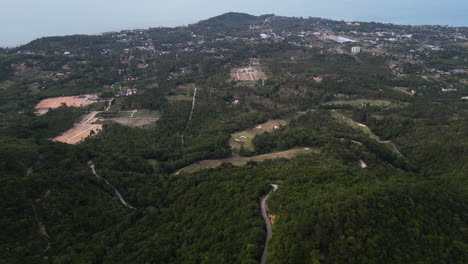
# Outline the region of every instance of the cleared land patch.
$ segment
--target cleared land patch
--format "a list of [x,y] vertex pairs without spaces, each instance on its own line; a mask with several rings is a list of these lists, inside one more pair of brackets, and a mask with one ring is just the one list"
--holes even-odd
[[160,119],[158,118],[115,118],[111,120],[114,122],[125,126],[134,127],[140,127],[150,125],[154,123]]
[[394,104],[393,102],[386,100],[377,100],[361,99],[358,99],[354,100],[339,100],[327,102],[322,105],[344,105],[363,106],[367,105],[378,106],[389,106]]
[[404,157],[393,142],[389,141],[382,141],[379,136],[375,135],[372,131],[367,125],[357,122],[350,118],[345,116],[342,114],[336,111],[332,110],[332,116],[338,120],[340,122],[342,122],[352,127],[361,131],[365,134],[371,139],[375,140],[378,142],[387,146],[400,157],[404,158]]
[[252,141],[255,136],[266,132],[270,132],[283,126],[287,125],[290,121],[303,115],[312,110],[306,110],[308,111],[295,112],[288,115],[282,119],[278,119],[270,120],[264,123],[259,124],[252,128],[247,130],[241,131],[231,134],[231,137],[229,141],[229,144],[234,152],[238,153],[241,147],[243,146],[245,150],[249,151],[253,151],[254,147]]
[[35,106],[36,112],[34,112],[38,115],[42,115],[46,113],[51,109],[59,108],[63,104],[69,107],[79,107],[89,105],[97,102],[100,97],[96,94],[86,94],[84,95],[72,96],[68,96],[48,98],[41,101]]
[[75,144],[83,140],[92,134],[98,134],[102,129],[102,124],[93,124],[99,119],[95,116],[100,112],[94,111],[89,114],[84,116],[80,122],[76,124],[70,129],[66,131],[59,136],[52,139],[55,141],[61,142],[69,144]]
[[266,79],[266,75],[264,73],[260,68],[261,67],[254,66],[252,67],[238,68],[232,69],[230,74],[231,80],[236,81],[257,81],[261,79],[265,80]]
[[124,111],[120,111],[116,113],[102,113],[98,121],[100,123],[117,123],[125,126],[134,127],[140,127],[149,125],[153,124],[159,120],[160,113],[157,111],[144,109],[142,110]]
[[232,134],[229,143],[231,147],[234,151],[239,151],[241,147],[249,151],[253,151],[254,147],[252,143],[253,138],[258,134],[261,134],[266,132],[270,132],[283,126],[287,124],[287,120],[277,119],[273,120],[270,120],[265,123],[258,125],[251,129],[238,132]]
[[189,84],[180,85],[175,88],[176,89],[171,90],[171,93],[166,98],[170,101],[192,101],[193,93],[196,87],[197,86],[193,83],[189,83]]
[[200,161],[179,170],[177,174],[181,172],[191,173],[199,170],[217,167],[223,163],[230,163],[235,166],[242,166],[246,164],[250,161],[254,161],[259,162],[270,159],[274,159],[281,158],[291,159],[301,153],[319,153],[320,151],[316,149],[308,148],[296,148],[285,151],[275,152],[261,155],[250,157],[234,157],[222,159],[210,160],[206,160]]

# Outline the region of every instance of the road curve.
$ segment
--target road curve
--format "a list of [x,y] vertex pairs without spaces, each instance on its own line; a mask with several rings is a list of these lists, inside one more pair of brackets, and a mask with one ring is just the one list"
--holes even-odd
[[278,185],[274,184],[270,184],[273,188],[266,196],[262,198],[261,203],[261,212],[265,222],[267,231],[265,244],[264,249],[262,255],[260,264],[266,264],[268,246],[268,242],[272,235],[272,228],[270,220],[268,216],[266,202],[272,192],[276,191],[278,187]]
[[95,167],[93,163],[89,163],[91,164],[89,166],[92,171],[93,174],[98,178],[104,180],[106,184],[110,186],[114,191],[116,195],[122,204],[126,207],[130,209],[135,209],[135,208],[125,201],[121,194],[113,185],[109,183],[106,179],[99,176],[97,174],[95,170]]

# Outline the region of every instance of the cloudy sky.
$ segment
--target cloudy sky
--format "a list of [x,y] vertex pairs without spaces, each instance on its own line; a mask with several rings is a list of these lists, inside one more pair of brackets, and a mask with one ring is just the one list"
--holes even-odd
[[243,12],[257,15],[272,13],[289,16],[309,16],[348,20],[374,21],[407,24],[436,24],[468,26],[468,0],[448,0],[444,1],[434,0],[323,0],[237,0],[233,1],[219,0],[171,0],[167,1],[155,0],[0,0],[0,46],[10,46],[24,44],[38,37],[83,33],[92,34],[115,30],[162,26],[173,26],[191,23],[230,11]]

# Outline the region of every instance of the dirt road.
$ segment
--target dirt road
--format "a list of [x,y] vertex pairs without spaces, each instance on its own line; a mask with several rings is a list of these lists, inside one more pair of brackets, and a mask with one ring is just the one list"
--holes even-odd
[[181,136],[181,142],[183,146],[185,145],[184,136],[185,131],[187,130],[192,119],[193,113],[195,107],[196,101],[197,88],[195,87],[192,101],[192,105],[191,110],[188,121],[184,130]]
[[276,191],[279,185],[273,184],[270,185],[274,188],[261,200],[261,212],[265,222],[266,226],[266,231],[267,231],[265,244],[263,253],[262,254],[261,260],[260,264],[266,264],[267,257],[268,243],[272,235],[272,228],[270,220],[268,216],[267,210],[267,206],[266,202],[272,192]]
[[319,153],[320,151],[316,149],[308,148],[294,148],[289,150],[264,154],[256,156],[248,157],[238,157],[234,156],[229,158],[208,160],[204,160],[196,162],[183,168],[179,170],[176,174],[178,174],[182,172],[191,173],[202,169],[215,168],[224,163],[230,163],[235,166],[244,166],[247,162],[252,161],[261,162],[268,159],[274,159],[281,158],[292,159],[300,153]]
[[108,112],[112,104],[112,101],[115,99],[113,98],[108,102],[108,106],[105,111],[106,112]]
[[114,191],[116,195],[122,204],[126,207],[130,209],[135,209],[135,208],[126,202],[118,190],[111,184],[105,179],[97,175],[94,164],[91,161],[89,166],[92,171],[92,172],[96,177],[105,181],[107,185],[109,185]]
[[193,97],[191,110],[190,115],[185,129],[186,131],[192,119],[193,113],[195,107],[196,101],[197,88],[195,88],[194,91]]

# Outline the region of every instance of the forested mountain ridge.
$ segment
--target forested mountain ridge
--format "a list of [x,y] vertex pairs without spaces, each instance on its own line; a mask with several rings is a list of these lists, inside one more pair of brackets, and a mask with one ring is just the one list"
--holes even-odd
[[[105,33],[97,36],[80,35],[42,38],[20,47],[0,49],[0,202],[1,206],[0,263],[259,263],[265,242],[265,227],[260,211],[260,199],[269,192],[272,182],[280,186],[267,201],[273,230],[266,263],[466,263],[468,258],[468,62],[468,29],[462,27],[414,26],[336,21],[318,18],[296,18],[229,13],[194,24],[173,28],[154,28]],[[52,102],[39,114],[37,105],[48,99]],[[71,144],[60,143],[57,139],[67,133]],[[132,206],[124,207],[115,190]],[[232,161],[213,168],[209,165],[226,160]],[[189,166],[197,169],[192,173],[183,172]],[[65,100],[74,100],[85,104],[72,104]],[[75,142],[83,134],[89,135]]]

